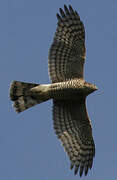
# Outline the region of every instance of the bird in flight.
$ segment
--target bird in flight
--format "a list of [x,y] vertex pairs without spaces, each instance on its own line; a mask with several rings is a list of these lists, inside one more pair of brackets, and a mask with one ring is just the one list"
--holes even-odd
[[74,168],[74,172],[76,175],[78,171],[81,177],[83,173],[87,176],[88,170],[92,168],[93,158],[95,155],[95,146],[94,141],[92,135],[92,131],[91,122],[88,115],[86,108],[86,97],[93,92],[98,89],[96,85],[89,83],[84,80],[84,75],[85,51],[85,31],[84,26],[80,18],[78,13],[73,9],[70,4],[68,8],[65,4],[63,9],[59,8],[59,13],[57,13],[57,21],[58,19],[57,27],[51,47],[50,47],[48,60],[49,74],[51,82],[50,84],[38,84],[15,81],[12,82],[10,88],[10,99],[14,102],[13,106],[14,106],[16,112],[19,113],[35,105],[51,99],[53,100],[53,123],[55,132],[57,136],[60,140],[65,150],[69,157],[71,164],[71,169]]

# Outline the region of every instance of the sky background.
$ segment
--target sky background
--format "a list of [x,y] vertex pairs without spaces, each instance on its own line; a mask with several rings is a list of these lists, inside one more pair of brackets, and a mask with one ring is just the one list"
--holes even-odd
[[9,98],[9,88],[11,80],[17,80],[38,83],[49,83],[48,70],[48,51],[51,44],[57,23],[56,14],[59,8],[70,4],[78,11],[86,29],[86,44],[87,52],[85,68],[85,78],[88,82],[95,83],[100,89],[87,97],[87,106],[89,115],[92,121],[93,131],[93,135],[96,146],[96,154],[92,170],[88,173],[87,177],[82,176],[82,179],[92,180],[107,179],[105,180],[116,179],[117,175],[117,1],[101,0],[96,1],[92,0],[83,1],[85,0],[42,0],[1,0],[0,3],[0,80],[1,84],[0,89],[0,105],[1,109],[0,126],[0,180],[48,180],[52,179],[61,180],[68,180],[81,179],[77,174],[76,178],[73,171],[69,170],[70,163],[68,158],[62,147],[56,137],[53,130],[52,112],[52,102],[50,101],[34,107],[20,114],[16,114],[12,107],[12,103]]

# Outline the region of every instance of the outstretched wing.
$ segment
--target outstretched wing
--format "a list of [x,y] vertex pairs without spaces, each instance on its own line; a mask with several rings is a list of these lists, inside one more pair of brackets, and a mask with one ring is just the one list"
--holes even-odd
[[92,135],[92,132],[91,123],[88,117],[87,110],[86,112],[85,100],[81,102],[73,101],[60,101],[54,100],[53,110],[54,128],[58,138],[60,139],[68,155],[71,162],[71,170],[75,165],[75,174],[77,174],[79,168],[79,173],[81,177],[84,171],[85,175],[87,175],[89,167],[91,169],[93,161],[93,158],[95,154],[95,147]]
[[49,63],[48,61],[49,68],[49,72],[50,78],[53,82],[57,82],[64,81],[71,78],[83,78],[83,74],[85,55],[85,32],[84,27],[77,12],[73,10],[71,6],[69,6],[69,10],[64,4],[64,12],[60,7],[60,14],[61,15],[57,14],[58,24],[54,38],[54,39],[49,52]]

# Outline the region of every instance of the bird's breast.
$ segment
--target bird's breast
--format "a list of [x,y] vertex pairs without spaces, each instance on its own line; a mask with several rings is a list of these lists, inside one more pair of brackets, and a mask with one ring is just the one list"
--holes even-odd
[[69,99],[73,100],[77,100],[81,98],[81,99],[84,98],[85,94],[84,93],[84,80],[79,79],[75,80],[77,79],[73,80],[75,79],[71,80],[70,80],[62,82],[55,83],[51,84],[50,90],[50,94],[51,98],[56,99],[62,99],[71,100]]

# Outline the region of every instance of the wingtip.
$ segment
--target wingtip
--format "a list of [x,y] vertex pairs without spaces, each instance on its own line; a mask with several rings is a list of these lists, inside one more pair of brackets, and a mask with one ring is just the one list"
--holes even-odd
[[62,21],[62,19],[58,13],[57,12],[56,16],[58,20],[58,21]]
[[62,17],[64,18],[65,16],[65,14],[62,8],[59,8],[59,11]]
[[66,3],[65,5],[64,3],[64,9],[68,8],[67,7]]
[[78,171],[79,167],[79,165],[77,165],[76,167],[75,165],[74,175],[76,175]]
[[80,166],[80,173],[79,171],[80,178],[83,174],[84,166]]
[[74,166],[74,163],[71,163],[70,168],[72,170]]
[[74,12],[74,11],[71,5],[69,5],[69,9],[73,14]]

